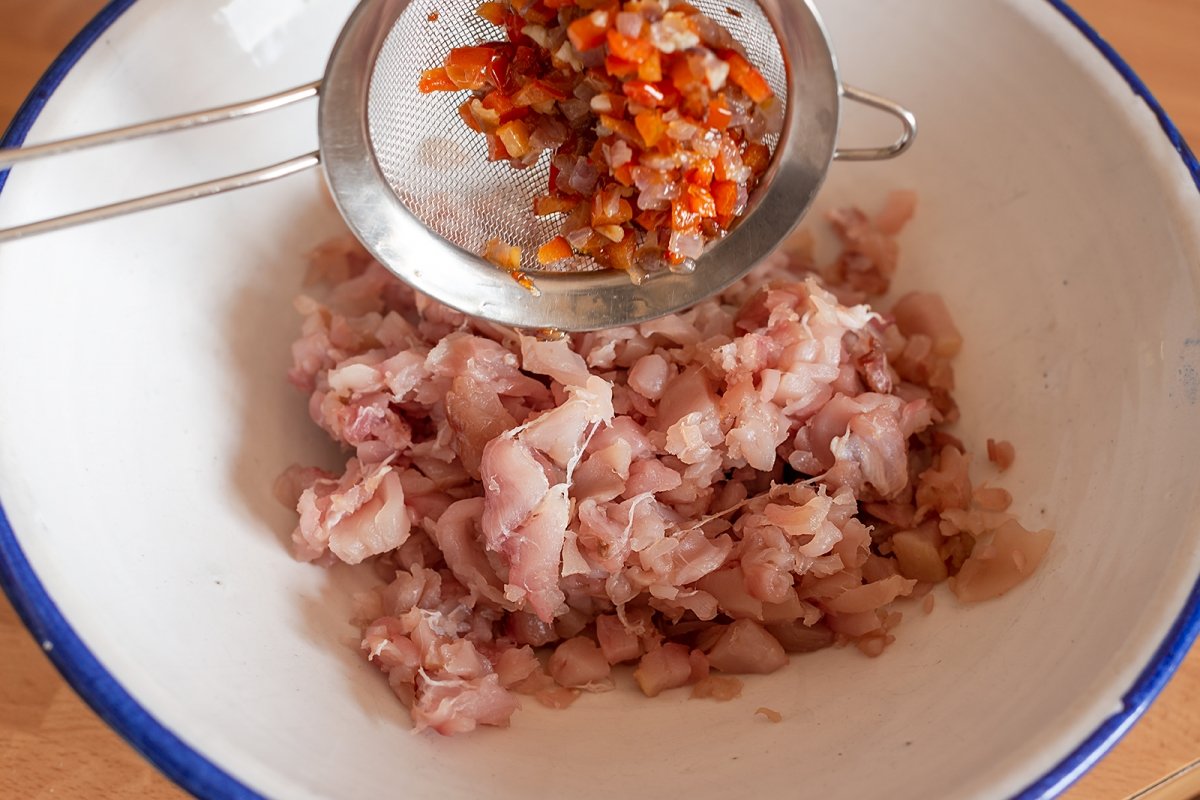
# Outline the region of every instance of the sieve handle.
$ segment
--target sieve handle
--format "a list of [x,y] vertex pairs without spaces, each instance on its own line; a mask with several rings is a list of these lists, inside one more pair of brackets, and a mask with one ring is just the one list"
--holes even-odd
[[847,85],[842,85],[841,90],[842,97],[888,113],[900,120],[903,126],[903,131],[899,139],[889,146],[876,148],[839,148],[835,150],[834,159],[842,161],[873,161],[886,160],[897,157],[910,148],[916,136],[917,126],[915,115],[910,111],[896,102],[875,94]]
[[[255,99],[110,130],[26,147],[0,149],[0,170],[28,161],[99,146],[183,130],[256,115],[315,97],[319,94],[320,85],[318,81]],[[319,164],[319,154],[314,152],[265,167],[78,212],[0,230],[0,243],[29,236],[261,184],[291,175]]]

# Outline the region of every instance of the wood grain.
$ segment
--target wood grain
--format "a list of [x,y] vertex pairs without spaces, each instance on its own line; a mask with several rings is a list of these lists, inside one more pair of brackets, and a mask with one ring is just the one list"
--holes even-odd
[[[144,798],[148,800],[176,800],[184,794],[159,774],[95,716],[64,683],[19,622],[7,600],[0,600],[0,798]],[[1074,0],[1074,5],[1124,55],[1152,89],[1191,142],[1200,144],[1200,0]],[[1150,712],[1104,760],[1065,796],[1070,800],[1121,800],[1200,757],[1200,651],[1197,647]],[[0,128],[7,124],[43,69],[78,29],[105,4],[100,0],[0,0]]]

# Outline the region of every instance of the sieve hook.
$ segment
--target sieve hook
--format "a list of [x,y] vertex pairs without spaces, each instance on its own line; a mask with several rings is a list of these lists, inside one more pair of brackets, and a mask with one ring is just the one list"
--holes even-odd
[[[95,133],[24,147],[0,149],[0,170],[28,161],[99,146],[204,126],[252,116],[288,106],[318,96],[321,83],[317,81],[259,98]],[[65,215],[0,230],[0,242],[168,205],[265,183],[305,170],[319,164],[319,154],[314,152],[261,168]]]
[[902,135],[892,145],[876,148],[839,148],[835,150],[833,158],[840,161],[875,161],[892,159],[902,154],[910,148],[916,136],[917,126],[915,115],[906,108],[891,100],[864,90],[842,84],[840,91],[842,97],[885,112],[899,119],[903,126]]

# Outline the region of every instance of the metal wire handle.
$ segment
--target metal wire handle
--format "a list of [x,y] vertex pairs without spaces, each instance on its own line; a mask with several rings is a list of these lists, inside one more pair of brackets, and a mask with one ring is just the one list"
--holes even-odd
[[843,84],[840,92],[842,97],[886,112],[900,120],[903,127],[902,135],[891,145],[878,148],[837,148],[834,153],[834,159],[842,161],[875,161],[895,158],[909,149],[915,139],[917,128],[917,122],[914,114],[904,107],[886,98],[867,91]]
[[[322,82],[316,81],[280,92],[246,101],[90,134],[25,147],[0,149],[0,170],[28,161],[109,144],[200,127],[216,123],[249,117],[288,106],[318,96]],[[0,243],[25,237],[266,183],[312,168],[320,163],[319,152],[313,152],[261,168],[65,215],[0,230]],[[870,161],[891,159],[903,153],[911,146],[916,134],[916,120],[912,112],[888,99],[845,84],[841,89],[842,97],[885,111],[901,121],[904,130],[897,141],[886,147],[837,149],[833,158],[843,161]]]
[[[32,160],[109,144],[199,127],[252,116],[288,106],[318,96],[321,83],[316,81],[264,97],[91,134],[25,147],[0,149],[0,170]],[[313,152],[261,168],[61,216],[0,230],[0,243],[73,226],[270,182],[316,166],[320,163],[319,153]]]

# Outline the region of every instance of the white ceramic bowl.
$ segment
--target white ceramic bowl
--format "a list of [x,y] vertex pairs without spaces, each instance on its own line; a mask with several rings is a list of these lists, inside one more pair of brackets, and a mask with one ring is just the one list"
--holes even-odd
[[[1054,795],[1097,759],[1146,707],[1175,667],[1200,625],[1200,503],[1194,466],[1200,435],[1200,170],[1144,87],[1064,6],[1045,0],[887,2],[840,0],[823,4],[846,79],[912,104],[924,127],[912,153],[888,165],[836,165],[820,203],[876,202],[890,186],[919,190],[921,214],[904,238],[903,284],[939,287],[957,313],[968,342],[959,362],[964,437],[977,453],[988,435],[1013,439],[1020,455],[1006,481],[1026,522],[1060,531],[1047,562],[1031,582],[998,601],[967,609],[941,594],[934,614],[904,621],[897,644],[877,660],[839,649],[797,659],[777,675],[749,680],[742,701],[716,705],[668,695],[649,702],[629,690],[587,697],[563,714],[527,706],[510,728],[451,739],[411,735],[404,710],[348,643],[349,591],[363,576],[293,562],[283,542],[293,519],[271,499],[271,480],[286,464],[334,456],[283,379],[297,322],[290,308],[305,251],[340,226],[311,177],[0,247],[0,492],[7,521],[0,528],[0,579],[51,659],[99,713],[175,780],[202,797],[728,797],[970,798]],[[256,95],[317,77],[350,0],[200,0],[173,4],[116,0],[60,59],[23,111],[5,144],[41,140]],[[311,107],[256,121],[17,168],[0,198],[0,225],[312,150]],[[849,144],[889,137],[870,117],[849,117],[843,139]],[[751,713],[760,704],[780,709],[786,721],[767,725]]]

